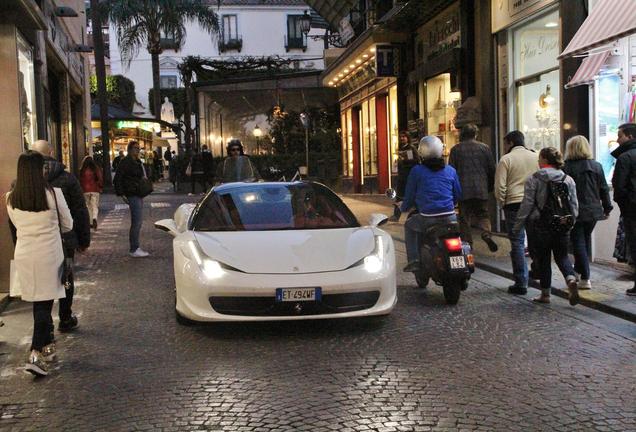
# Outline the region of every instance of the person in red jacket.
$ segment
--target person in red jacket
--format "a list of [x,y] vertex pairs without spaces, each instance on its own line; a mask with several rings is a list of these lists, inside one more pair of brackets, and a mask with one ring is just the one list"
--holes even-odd
[[86,156],[83,160],[80,170],[80,183],[83,190],[93,229],[97,230],[97,222],[100,194],[103,188],[103,177],[101,169],[96,164],[91,156]]

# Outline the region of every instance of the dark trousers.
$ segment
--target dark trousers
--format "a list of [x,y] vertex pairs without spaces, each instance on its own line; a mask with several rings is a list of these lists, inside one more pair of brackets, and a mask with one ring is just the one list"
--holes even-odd
[[472,234],[472,228],[474,227],[480,230],[481,233],[485,232],[490,233],[491,229],[490,217],[488,210],[488,201],[479,199],[470,199],[459,202],[459,218],[462,237],[464,240],[472,244],[473,243]]
[[574,270],[581,275],[581,279],[588,280],[590,279],[589,257],[591,256],[591,235],[597,221],[577,221],[574,226],[570,234],[574,257]]
[[[631,256],[632,261],[636,262],[636,216],[623,215],[623,224],[627,243]],[[633,276],[636,282],[636,270]]]
[[[69,283],[66,284],[65,288],[65,292],[66,298],[59,298],[59,317],[60,321],[65,321],[71,318],[72,312],[72,307],[74,292],[74,274],[72,273],[69,279]],[[75,253],[74,249],[67,249],[66,251],[67,257],[74,259],[74,255]]]
[[43,347],[53,342],[53,322],[51,314],[54,300],[47,300],[45,301],[39,301],[33,302],[33,306],[34,328],[31,347],[31,350],[41,351]]
[[530,231],[535,238],[533,239],[534,243],[534,250],[536,254],[537,269],[540,279],[540,286],[542,290],[549,290],[551,286],[552,274],[552,266],[551,268],[552,255],[564,278],[575,275],[574,269],[568,255],[568,234],[557,234],[536,228]]
[[208,191],[207,190],[207,181],[206,177],[204,173],[193,173],[191,176],[191,191],[193,195],[195,192],[195,184],[198,182],[202,187],[204,192]]

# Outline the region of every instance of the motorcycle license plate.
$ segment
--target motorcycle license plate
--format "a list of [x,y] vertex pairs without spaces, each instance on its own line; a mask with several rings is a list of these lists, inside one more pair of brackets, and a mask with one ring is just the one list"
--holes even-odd
[[288,302],[311,301],[319,301],[321,298],[321,287],[317,287],[313,288],[276,288],[276,302]]
[[461,269],[466,268],[466,262],[464,256],[451,256],[450,258],[449,256],[450,264],[450,268],[453,269]]

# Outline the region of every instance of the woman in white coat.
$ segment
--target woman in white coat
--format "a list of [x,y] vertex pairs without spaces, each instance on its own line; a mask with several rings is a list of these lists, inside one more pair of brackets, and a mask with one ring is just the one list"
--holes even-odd
[[68,207],[61,190],[47,185],[43,173],[44,159],[38,152],[27,151],[19,157],[18,162],[16,183],[12,191],[7,194],[7,207],[9,218],[16,228],[17,234],[17,241],[14,253],[14,273],[12,282],[18,285],[23,300],[33,302],[34,329],[30,354],[25,369],[37,376],[44,376],[48,374],[47,362],[55,357],[55,347],[53,343],[53,324],[51,314],[54,299],[64,298],[65,292],[61,279],[61,271],[64,260],[60,230],[66,232],[72,229],[73,221]]

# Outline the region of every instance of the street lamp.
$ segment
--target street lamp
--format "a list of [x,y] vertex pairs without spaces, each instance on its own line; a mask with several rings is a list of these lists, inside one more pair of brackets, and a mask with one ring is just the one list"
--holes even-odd
[[262,132],[259,126],[257,125],[256,125],[253,131],[253,134],[256,139],[257,150],[257,154],[260,154],[260,137],[262,136]]
[[307,35],[309,33],[311,26],[312,19],[310,15],[306,9],[300,19],[300,28],[303,34]]

